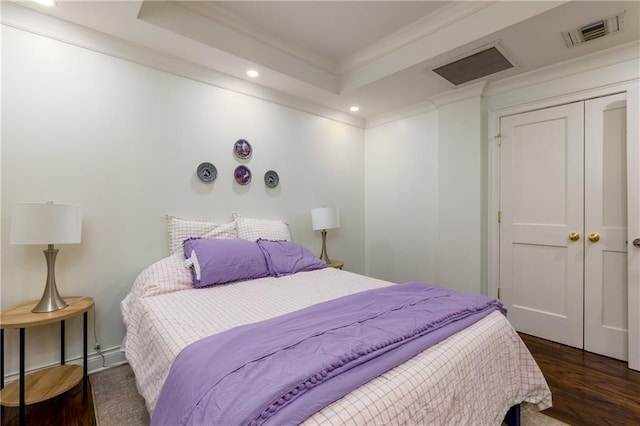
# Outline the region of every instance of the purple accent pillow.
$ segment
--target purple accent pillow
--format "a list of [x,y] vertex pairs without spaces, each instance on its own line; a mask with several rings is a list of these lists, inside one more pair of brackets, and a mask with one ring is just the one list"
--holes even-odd
[[287,241],[273,241],[258,239],[257,244],[264,255],[269,273],[273,276],[278,277],[304,271],[308,271],[325,268],[326,264],[301,245]]
[[262,251],[255,242],[238,239],[221,239],[191,238],[184,241],[184,255],[186,260],[185,265],[190,267],[193,279],[193,286],[198,288],[237,281],[253,279],[269,276],[269,271]]

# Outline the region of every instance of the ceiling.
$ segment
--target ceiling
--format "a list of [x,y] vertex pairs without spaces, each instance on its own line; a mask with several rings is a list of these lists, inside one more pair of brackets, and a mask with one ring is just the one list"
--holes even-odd
[[[203,74],[207,72],[222,86],[256,96],[315,106],[366,119],[428,101],[434,102],[442,94],[486,80],[489,85],[559,64],[571,63],[582,57],[591,58],[595,53],[623,46],[632,47],[635,57],[639,56],[640,2],[596,1],[271,1],[70,1],[58,0],[56,6],[48,8],[28,1],[14,3],[95,30],[133,46],[197,67]],[[515,66],[510,69],[457,87],[434,73],[432,69],[495,44]],[[566,46],[561,33],[580,27],[624,11],[624,30],[571,48]],[[261,74],[253,80],[245,74],[248,69],[255,69]],[[352,104],[360,107],[359,112],[349,112]]]

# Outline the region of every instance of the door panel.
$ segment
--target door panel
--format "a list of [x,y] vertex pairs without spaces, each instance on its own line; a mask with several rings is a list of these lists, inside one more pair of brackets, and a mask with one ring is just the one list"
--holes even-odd
[[520,315],[528,315],[533,321],[536,314],[544,314],[552,317],[566,318],[568,314],[566,287],[564,284],[566,280],[567,250],[563,247],[538,244],[523,244],[515,242],[513,246],[513,307],[524,310]]
[[[602,258],[602,267],[603,275],[606,279],[602,288],[602,301],[601,305],[602,315],[602,319],[601,326],[607,329],[623,332],[626,336],[628,311],[627,308],[627,259],[626,252],[614,251],[603,251]],[[589,331],[585,331],[585,340],[589,334]],[[592,350],[588,348],[585,341],[585,349]]]
[[585,234],[596,233],[601,237],[597,242],[586,240],[585,245],[585,304],[584,349],[590,351],[623,360],[628,359],[627,252],[627,195],[626,140],[626,108],[625,95],[621,94],[585,101]]
[[513,194],[513,224],[544,224],[549,225],[566,223],[567,206],[565,197],[568,184],[566,179],[567,171],[567,144],[562,139],[567,129],[567,123],[564,118],[554,118],[535,123],[518,123],[512,129],[509,141],[512,145],[511,150],[513,156],[511,173],[512,185],[516,190]]
[[[576,347],[582,347],[583,307],[583,274],[582,261],[584,254],[583,235],[584,108],[582,102],[501,118],[502,147],[501,152],[501,177],[500,278],[501,298],[508,311],[508,317],[517,330]],[[568,237],[571,232],[580,233],[580,239],[573,241]]]

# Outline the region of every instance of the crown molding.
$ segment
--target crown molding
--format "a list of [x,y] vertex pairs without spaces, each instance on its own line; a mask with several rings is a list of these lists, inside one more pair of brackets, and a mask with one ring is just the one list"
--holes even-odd
[[252,23],[225,8],[219,6],[212,2],[191,2],[171,2],[181,7],[197,13],[207,18],[233,30],[251,37],[259,48],[266,46],[273,48],[285,53],[334,75],[337,75],[339,71],[339,65],[327,58],[305,51],[297,46],[283,39],[277,37],[270,33],[261,30]]
[[[333,61],[327,58],[307,52],[296,45],[258,28],[254,24],[229,10],[212,2],[169,2],[204,16],[220,25],[251,37],[258,46],[268,46],[279,50],[306,62],[334,75],[341,75],[360,67],[376,58],[386,55],[411,42],[437,32],[449,25],[465,18],[497,2],[498,1],[450,2],[426,16],[386,37],[365,47],[339,63]],[[144,0],[145,4],[150,0]]]
[[438,107],[448,104],[456,102],[475,97],[481,97],[487,85],[487,81],[482,81],[475,83],[446,92],[430,97],[429,100]]
[[[215,13],[209,11],[207,16],[202,16],[197,4],[185,8],[181,3],[171,2],[145,1],[142,5],[137,19],[143,22],[172,33],[174,37],[190,39],[208,47],[221,55],[226,55],[226,61],[216,61],[213,67],[219,67],[224,64],[242,61],[248,63],[248,67],[256,67],[271,70],[317,87],[334,94],[338,93],[339,79],[336,75],[326,71],[279,46],[275,46],[255,37],[261,37],[260,33],[251,34],[246,31],[238,31],[225,23],[211,18]],[[197,58],[192,56],[186,59],[201,63],[206,62],[206,57],[201,56]],[[232,75],[237,75],[239,69],[227,67],[228,72]],[[185,52],[193,50],[190,48],[182,50]],[[242,75],[245,69],[240,68]]]
[[448,25],[415,40],[382,56],[373,58],[365,64],[341,76],[341,82],[340,93],[359,88],[392,74],[434,58],[467,44],[483,38],[503,29],[548,11],[569,1],[549,1],[527,2],[497,1],[490,4],[452,22]]
[[[281,91],[246,81],[212,69],[208,66],[194,63],[182,58],[173,57],[99,31],[93,30],[83,26],[38,12],[30,8],[3,1],[0,23],[5,26],[55,40],[60,42],[145,66],[226,90],[272,103],[360,128],[364,128],[365,122],[364,118],[359,117],[329,108],[288,95]],[[283,76],[280,84],[300,85],[301,83],[293,78]]]
[[640,56],[640,40],[636,40],[625,44],[608,49],[596,52],[560,63],[552,65],[490,83],[484,93],[485,97],[495,96],[500,94],[548,82],[592,70],[639,58]]
[[405,119],[417,115],[437,110],[437,106],[433,103],[429,101],[423,101],[409,106],[386,113],[381,114],[371,117],[366,120],[366,129],[367,129],[386,124],[403,119]]
[[[640,73],[637,66],[640,55],[640,41],[635,41],[603,51],[491,83],[481,82],[462,87],[429,98],[425,101],[365,119],[286,94],[280,88],[293,87],[312,95],[306,99],[321,99],[330,95],[318,88],[292,77],[280,74],[272,70],[264,69],[265,75],[272,73],[277,77],[276,83],[268,87],[215,70],[214,66],[221,61],[229,61],[233,67],[244,66],[251,63],[202,43],[193,47],[192,56],[187,57],[176,50],[176,56],[161,52],[159,45],[169,42],[178,47],[187,39],[178,38],[159,27],[147,23],[136,30],[151,31],[154,36],[153,44],[130,42],[118,37],[43,13],[34,8],[11,2],[2,2],[2,13],[0,21],[4,25],[114,57],[187,78],[220,88],[360,128],[368,128],[433,110],[443,105],[476,96],[491,97],[490,103],[500,102],[507,97],[530,96],[527,92],[508,94],[519,90],[555,81],[567,87],[564,92],[578,90],[589,83],[570,77],[590,70],[605,84],[638,77]],[[606,72],[609,65],[629,62],[612,70],[615,75]],[[487,5],[476,14],[482,14],[491,8]],[[136,4],[128,9],[130,14]],[[490,5],[496,6],[494,1]]]
[[[599,75],[595,80],[588,80],[581,77],[579,81],[572,81],[574,85],[562,84],[565,89],[565,93],[576,93],[591,88],[596,84],[603,86],[615,85],[628,81],[638,81],[640,77],[640,41],[634,41],[626,44],[554,65],[491,83],[484,81],[430,97],[428,101],[392,111],[369,118],[366,122],[366,129],[439,108],[444,105],[477,96],[489,99],[491,108],[497,108],[495,97],[522,89],[527,89],[541,84],[561,81],[572,76],[590,71]],[[620,64],[616,73],[609,72],[604,68]]]
[[376,59],[384,56],[412,42],[430,35],[487,7],[497,1],[487,1],[461,2],[455,1],[449,3],[417,21],[374,43],[358,51],[340,63],[338,71],[340,75],[345,74],[367,64]]

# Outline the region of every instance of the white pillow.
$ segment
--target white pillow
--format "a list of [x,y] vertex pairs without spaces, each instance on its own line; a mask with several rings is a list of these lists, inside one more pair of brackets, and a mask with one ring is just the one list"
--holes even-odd
[[135,280],[133,286],[128,294],[122,301],[120,305],[124,322],[127,327],[131,327],[136,320],[135,316],[136,306],[143,298],[189,289],[193,289],[193,280],[190,271],[183,266],[184,258],[181,254],[175,254],[160,260],[149,266],[142,271]]
[[237,232],[238,238],[253,241],[260,239],[275,241],[291,241],[291,236],[286,222],[281,220],[270,220],[250,218],[244,217],[236,213],[233,213],[233,217],[237,227]]
[[223,224],[219,224],[209,220],[198,220],[181,218],[169,215],[165,215],[169,240],[169,246],[171,254],[182,252],[184,239],[201,237],[219,239],[234,239],[238,238],[235,221]]

